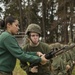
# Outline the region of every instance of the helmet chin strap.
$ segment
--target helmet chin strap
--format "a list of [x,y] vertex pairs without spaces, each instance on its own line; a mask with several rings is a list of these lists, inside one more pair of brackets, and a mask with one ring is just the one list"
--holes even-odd
[[[31,38],[30,33],[28,35],[28,39],[29,38],[31,42],[29,43],[32,45],[37,46],[39,43],[39,39],[37,44],[35,44]],[[40,34],[39,35],[40,37]],[[31,43],[32,43],[33,44],[31,44]]]
[[37,46],[39,43],[39,39],[37,44],[36,44],[33,42],[31,38],[29,38],[32,43],[31,45]]

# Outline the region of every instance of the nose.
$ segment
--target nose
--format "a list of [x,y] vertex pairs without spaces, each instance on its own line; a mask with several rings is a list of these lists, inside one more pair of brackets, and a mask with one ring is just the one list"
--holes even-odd
[[18,27],[18,31],[20,29],[19,25]]

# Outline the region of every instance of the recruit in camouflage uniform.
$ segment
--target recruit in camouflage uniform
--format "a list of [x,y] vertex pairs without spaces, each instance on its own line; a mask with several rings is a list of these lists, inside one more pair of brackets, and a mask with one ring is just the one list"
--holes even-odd
[[[52,65],[51,75],[66,75],[66,71],[65,64],[61,58],[61,55],[59,55],[57,56],[52,59],[53,61],[51,67]],[[52,47],[56,49],[60,49],[61,47],[60,43],[57,43],[53,44],[49,47]]]
[[[67,75],[71,75],[72,73],[73,61],[73,55],[72,50],[70,50],[68,51],[63,53],[62,56],[63,61],[66,63],[66,67]],[[69,47],[69,45],[64,45],[67,46]]]
[[[41,42],[38,39],[39,39],[40,35],[41,35],[41,29],[40,26],[36,24],[30,24],[27,29],[26,31],[26,34],[27,34],[30,41],[29,43],[24,46],[24,48],[23,48],[26,52],[38,52],[39,51],[45,54],[45,53],[48,53],[50,51],[49,45],[45,43]],[[31,64],[33,64],[33,63],[25,63],[21,61],[21,64],[20,64],[22,69],[26,71],[27,75],[50,75],[50,62],[47,63],[46,65],[42,65],[38,63],[36,66],[31,66]],[[37,38],[38,37],[38,39],[35,40],[38,40],[37,43],[34,42],[33,38]],[[34,68],[34,71],[33,71]],[[35,63],[35,62],[34,62]]]
[[[68,52],[69,56],[70,54],[71,65],[71,69],[70,70],[72,75],[73,68],[74,70],[75,60],[75,47],[69,51]],[[71,45],[74,45],[74,43],[71,43]]]

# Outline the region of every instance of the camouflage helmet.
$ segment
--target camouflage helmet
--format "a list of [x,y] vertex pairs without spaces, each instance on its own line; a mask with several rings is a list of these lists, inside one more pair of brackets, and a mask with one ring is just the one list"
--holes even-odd
[[34,32],[37,33],[41,35],[41,27],[39,25],[35,24],[30,24],[27,28],[25,32],[26,35],[27,33],[27,36],[30,32]]

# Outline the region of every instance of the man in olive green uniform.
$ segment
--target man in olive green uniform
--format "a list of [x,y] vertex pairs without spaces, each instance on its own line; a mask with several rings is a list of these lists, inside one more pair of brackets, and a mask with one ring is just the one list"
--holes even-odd
[[[45,43],[39,41],[39,40],[41,33],[41,29],[39,25],[35,24],[30,24],[27,29],[26,31],[26,35],[27,34],[29,39],[29,43],[25,45],[23,49],[25,50],[23,51],[30,52],[38,52],[39,51],[45,54],[49,52],[50,50],[49,46]],[[48,64],[42,66],[41,64],[38,64],[34,66],[33,64],[32,66],[30,65],[35,63],[36,62],[32,63],[23,63],[21,60],[21,68],[27,72],[27,75],[50,75],[50,62],[46,63]]]

